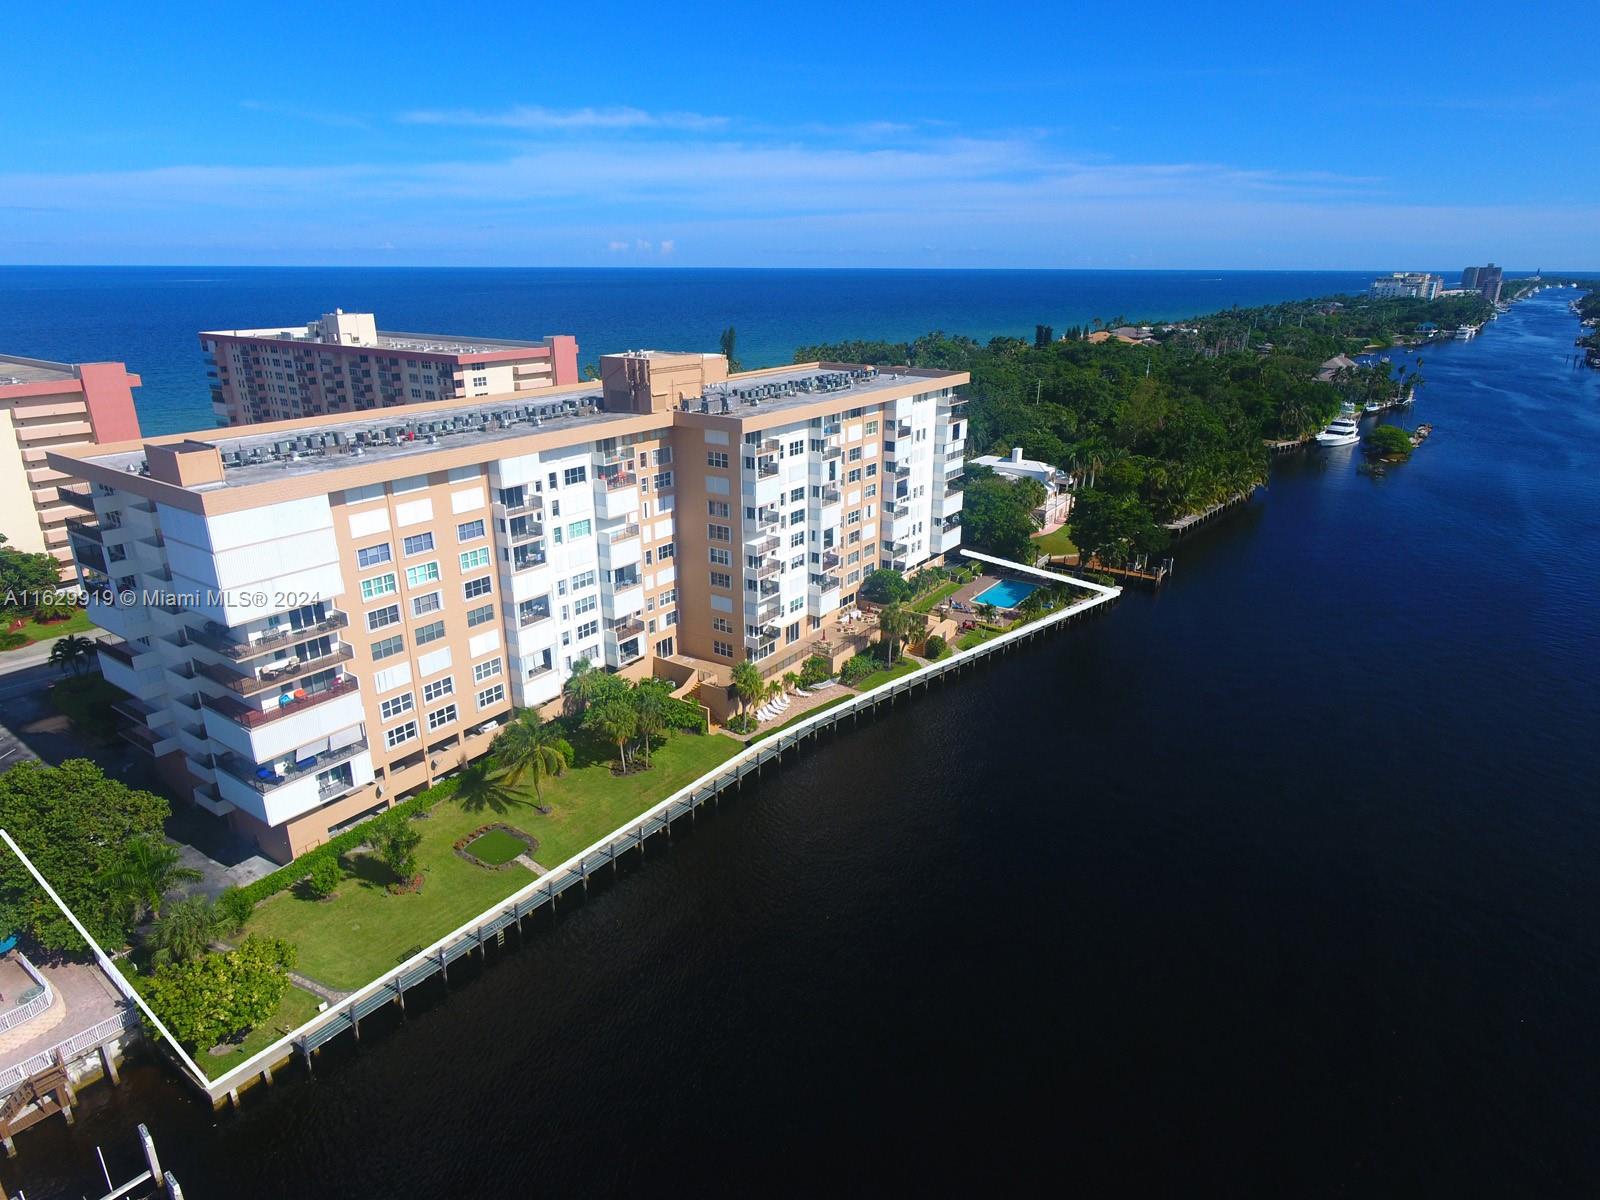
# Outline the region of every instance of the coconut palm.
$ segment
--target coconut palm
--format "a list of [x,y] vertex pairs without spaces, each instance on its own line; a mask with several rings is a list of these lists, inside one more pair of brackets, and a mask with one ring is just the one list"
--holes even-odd
[[212,901],[206,896],[196,895],[175,901],[152,931],[149,944],[153,950],[152,960],[159,964],[184,961],[205,954],[224,924]]
[[538,805],[542,807],[542,784],[545,779],[563,774],[568,763],[562,744],[565,740],[559,727],[543,721],[535,710],[525,708],[494,740],[491,749],[501,768],[500,777],[507,787],[516,787],[525,779],[532,779]]
[[788,690],[798,693],[801,685],[801,678],[798,672],[791,671],[784,674],[783,679],[783,683]]
[[147,912],[159,919],[166,894],[180,883],[200,881],[203,877],[200,871],[182,866],[179,849],[156,836],[146,836],[130,841],[121,854],[103,873],[102,880],[138,918]]
[[645,768],[649,769],[652,746],[652,739],[666,727],[667,719],[666,692],[656,681],[648,681],[636,686],[630,694],[634,706],[636,733],[640,740],[641,754]]
[[90,638],[70,633],[57,640],[52,647],[48,659],[49,663],[56,666],[64,673],[78,674],[94,656],[94,644]]
[[899,645],[914,631],[918,623],[917,615],[898,604],[890,604],[881,609],[878,615],[878,626],[881,640],[885,644],[887,665],[893,665],[898,655]]
[[764,694],[764,687],[759,671],[753,662],[745,660],[735,665],[732,672],[732,685],[740,702],[741,714],[745,713],[752,704],[759,702]]

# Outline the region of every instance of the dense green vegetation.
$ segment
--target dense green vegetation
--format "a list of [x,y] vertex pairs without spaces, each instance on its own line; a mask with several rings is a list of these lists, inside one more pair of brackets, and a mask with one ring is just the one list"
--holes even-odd
[[1371,453],[1388,458],[1408,458],[1413,449],[1409,432],[1399,427],[1392,425],[1380,425],[1367,435],[1365,448]]
[[[909,343],[859,341],[801,348],[796,361],[828,360],[913,365],[971,372],[968,451],[1003,455],[1015,446],[1062,469],[1079,489],[1072,538],[1079,548],[1110,563],[1160,551],[1167,541],[1162,524],[1251,490],[1267,478],[1266,441],[1306,437],[1337,414],[1341,401],[1387,400],[1417,379],[1391,379],[1386,367],[1344,368],[1325,381],[1315,378],[1325,360],[1485,319],[1492,309],[1479,296],[1450,297],[1430,302],[1343,296],[1228,311],[1152,326],[1150,344],[1106,341],[996,338],[986,343],[935,332]],[[1032,558],[1029,494],[968,466],[963,518],[963,544],[1013,558]]]

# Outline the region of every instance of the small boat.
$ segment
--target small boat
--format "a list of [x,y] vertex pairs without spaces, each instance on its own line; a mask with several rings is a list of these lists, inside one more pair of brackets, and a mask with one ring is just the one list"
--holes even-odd
[[1373,401],[1367,403],[1364,407],[1364,411],[1369,414],[1381,411],[1382,407],[1378,402]]
[[1356,418],[1351,415],[1341,415],[1325,429],[1316,435],[1315,441],[1319,445],[1327,447],[1347,446],[1357,443],[1360,439],[1359,427]]

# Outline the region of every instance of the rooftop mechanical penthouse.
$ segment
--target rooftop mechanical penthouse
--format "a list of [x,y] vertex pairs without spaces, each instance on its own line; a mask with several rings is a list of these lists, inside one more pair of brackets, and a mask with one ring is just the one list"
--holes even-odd
[[174,790],[230,820],[279,860],[301,852],[481,754],[514,707],[552,705],[581,657],[616,671],[667,676],[721,720],[733,664],[750,658],[768,675],[791,669],[827,642],[865,574],[881,564],[905,568],[943,556],[959,543],[965,374],[820,363],[730,376],[722,356],[642,352],[605,357],[599,384],[547,389],[531,396],[473,398],[51,453],[51,466],[84,481],[94,520],[72,526],[72,551],[96,621],[110,632],[98,651],[106,678],[126,693],[124,737],[154,755]]
[[199,334],[207,358],[214,414],[220,426],[392,407],[447,399],[529,392],[578,382],[577,344],[571,336],[559,335],[528,341],[380,331],[372,314],[335,311],[303,326],[209,331]]

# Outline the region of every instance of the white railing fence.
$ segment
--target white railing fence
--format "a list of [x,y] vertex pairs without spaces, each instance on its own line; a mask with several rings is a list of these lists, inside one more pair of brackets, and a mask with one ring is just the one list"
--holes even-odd
[[54,1001],[54,994],[48,982],[19,950],[15,952],[15,957],[24,971],[42,991],[31,1000],[0,1015],[0,1032],[8,1031],[23,1024],[46,1011]]

